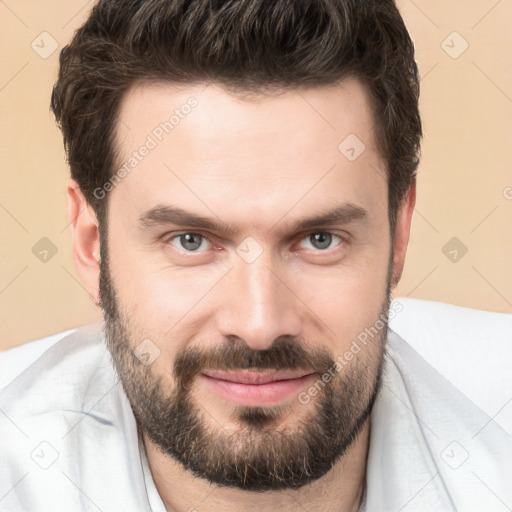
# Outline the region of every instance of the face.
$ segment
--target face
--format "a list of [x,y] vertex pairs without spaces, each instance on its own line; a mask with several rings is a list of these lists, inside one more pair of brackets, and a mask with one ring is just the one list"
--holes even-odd
[[128,92],[121,107],[117,135],[120,171],[109,185],[108,222],[101,263],[101,298],[109,347],[141,432],[164,452],[194,474],[221,485],[256,491],[299,487],[324,475],[350,446],[367,419],[378,388],[386,332],[393,250],[388,220],[387,183],[384,164],[376,148],[370,104],[364,88],[353,79],[334,87],[285,92],[271,96],[236,97],[217,86],[140,85]]

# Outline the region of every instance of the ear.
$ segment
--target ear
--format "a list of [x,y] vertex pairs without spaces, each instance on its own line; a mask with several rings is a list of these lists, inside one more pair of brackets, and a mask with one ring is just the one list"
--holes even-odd
[[72,252],[75,265],[82,282],[87,290],[92,301],[99,306],[100,245],[99,224],[96,215],[83,194],[77,182],[71,179],[68,182],[66,189],[68,204],[67,212],[72,234]]
[[416,180],[414,179],[400,205],[397,212],[397,216],[395,228],[395,234],[393,244],[394,250],[393,259],[392,288],[396,287],[402,275],[409,238],[413,212],[416,200]]

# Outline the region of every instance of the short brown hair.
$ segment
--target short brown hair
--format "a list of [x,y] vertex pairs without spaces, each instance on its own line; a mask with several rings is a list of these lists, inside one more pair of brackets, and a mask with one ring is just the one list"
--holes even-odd
[[359,79],[369,92],[375,118],[376,141],[387,165],[390,224],[394,228],[397,207],[413,180],[418,165],[422,130],[418,108],[419,82],[412,41],[393,0],[100,0],[83,26],[77,30],[71,42],[61,51],[59,76],[52,93],[51,106],[63,134],[65,148],[72,175],[101,221],[106,216],[106,200],[97,199],[93,191],[109,181],[116,163],[115,132],[120,100],[136,82],[168,81],[181,83],[214,82],[232,91],[253,92],[332,85],[349,76]]

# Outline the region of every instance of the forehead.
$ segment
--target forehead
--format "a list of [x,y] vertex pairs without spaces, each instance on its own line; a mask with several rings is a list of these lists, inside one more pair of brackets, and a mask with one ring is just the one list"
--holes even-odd
[[123,178],[118,180],[111,194],[111,204],[124,203],[129,197],[133,213],[160,204],[189,205],[201,213],[235,216],[248,206],[260,215],[259,220],[285,212],[296,202],[300,200],[300,208],[314,208],[320,201],[324,204],[347,201],[367,207],[378,197],[382,198],[387,189],[384,166],[376,147],[373,116],[369,99],[364,87],[356,79],[348,79],[335,86],[283,91],[272,95],[237,96],[216,85],[139,84],[127,93],[121,104],[116,132],[118,156],[117,169],[124,168]]
[[[236,135],[237,143],[251,142],[255,135],[276,142],[287,142],[281,149],[284,154],[286,147],[294,150],[299,144],[304,150],[316,145],[318,139],[327,137],[326,143],[335,143],[344,135],[352,133],[363,139],[366,145],[373,145],[373,119],[369,97],[363,83],[350,77],[336,85],[309,89],[283,90],[268,94],[246,93],[236,95],[215,84],[180,85],[169,83],[138,83],[125,94],[119,110],[119,119],[116,132],[122,148],[129,149],[139,144],[141,132],[152,136],[157,142],[170,143],[182,133],[187,136],[193,129],[195,138],[179,141],[187,144],[187,148],[205,156],[227,156],[217,144],[211,146],[204,144],[213,140],[217,142],[224,137]],[[238,145],[240,153],[248,148]],[[172,137],[166,137],[172,131]]]

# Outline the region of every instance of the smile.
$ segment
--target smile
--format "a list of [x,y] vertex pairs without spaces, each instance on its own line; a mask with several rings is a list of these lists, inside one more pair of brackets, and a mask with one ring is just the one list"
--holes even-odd
[[297,395],[314,377],[314,372],[308,372],[292,370],[283,370],[281,371],[238,371],[234,372],[218,371],[206,371],[199,376],[209,390],[234,403],[241,405],[258,406],[275,405]]

